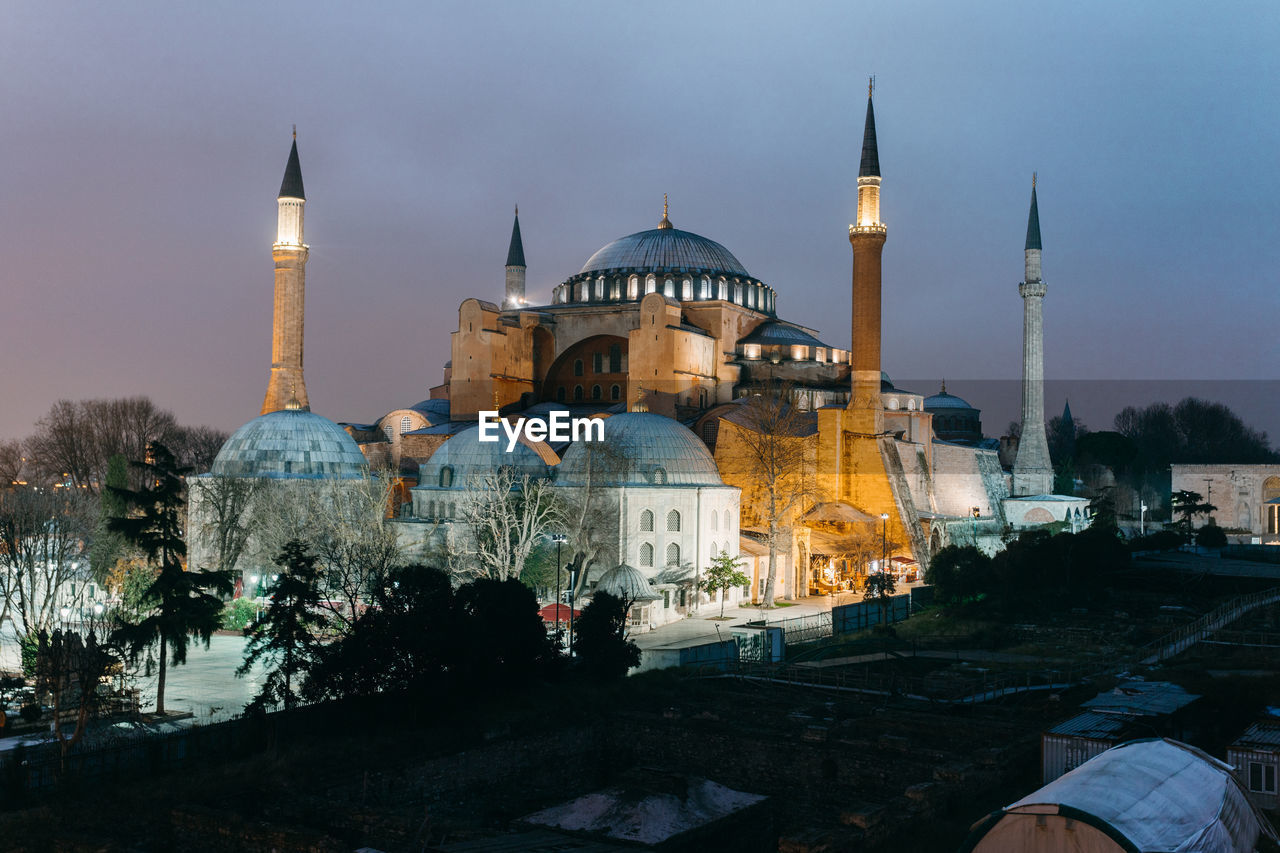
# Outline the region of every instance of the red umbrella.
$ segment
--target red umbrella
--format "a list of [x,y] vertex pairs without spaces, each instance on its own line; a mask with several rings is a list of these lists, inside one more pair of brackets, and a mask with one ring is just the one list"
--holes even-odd
[[550,624],[554,624],[558,621],[562,623],[569,623],[571,612],[574,619],[581,615],[581,610],[575,610],[564,604],[553,604],[546,605],[539,610],[540,615],[544,621]]

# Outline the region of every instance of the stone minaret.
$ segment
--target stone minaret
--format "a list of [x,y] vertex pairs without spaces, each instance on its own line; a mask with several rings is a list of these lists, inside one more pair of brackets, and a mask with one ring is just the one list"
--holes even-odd
[[1013,469],[1012,495],[1016,497],[1052,493],[1054,474],[1048,448],[1044,417],[1043,382],[1043,299],[1048,289],[1041,276],[1041,239],[1034,174],[1025,248],[1025,281],[1018,286],[1024,307],[1022,430]]
[[303,374],[303,354],[305,269],[309,248],[303,241],[303,228],[305,197],[296,142],[296,129],[278,199],[278,234],[272,249],[275,267],[274,304],[271,372],[262,410],[263,414],[292,407],[310,409]]
[[852,395],[848,409],[871,416],[858,418],[856,428],[876,435],[883,431],[883,415],[880,398],[881,382],[881,258],[887,229],[880,219],[879,193],[881,181],[873,106],[869,88],[858,184],[857,222],[849,227],[849,239],[853,252],[852,289],[852,347],[851,351]]
[[505,294],[503,310],[518,310],[523,307],[525,301],[526,267],[519,224],[518,205],[515,209],[515,217],[506,264]]

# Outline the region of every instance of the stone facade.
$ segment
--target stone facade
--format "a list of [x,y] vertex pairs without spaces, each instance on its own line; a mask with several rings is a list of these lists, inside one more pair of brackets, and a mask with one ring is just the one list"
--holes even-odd
[[[1217,508],[1212,514],[1214,521],[1224,529],[1241,531],[1249,537],[1245,541],[1257,540],[1263,543],[1280,543],[1280,464],[1219,465],[1197,464],[1173,464],[1171,475],[1173,492],[1184,490],[1196,492]],[[1196,523],[1205,523],[1202,516]]]

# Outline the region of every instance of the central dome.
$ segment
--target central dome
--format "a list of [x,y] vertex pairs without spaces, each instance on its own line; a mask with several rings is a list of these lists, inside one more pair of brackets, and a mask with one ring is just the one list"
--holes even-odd
[[749,277],[749,274],[735,256],[721,244],[696,234],[673,228],[655,228],[622,237],[606,245],[591,256],[582,268],[580,274],[616,269],[662,270],[667,269],[701,270],[735,276]]
[[356,478],[364,476],[368,469],[364,455],[348,433],[332,421],[303,409],[285,409],[264,414],[240,427],[223,445],[211,466],[211,473],[216,476],[273,478]]

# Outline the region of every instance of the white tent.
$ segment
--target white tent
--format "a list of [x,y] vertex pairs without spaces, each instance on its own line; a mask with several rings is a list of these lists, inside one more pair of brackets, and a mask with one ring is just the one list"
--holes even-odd
[[1276,833],[1251,802],[1227,765],[1191,746],[1168,739],[1135,740],[1109,749],[1026,797],[976,823],[963,850],[984,853],[1000,851],[1035,851],[1039,853],[1191,853],[1252,853],[1261,833],[1276,841]]

